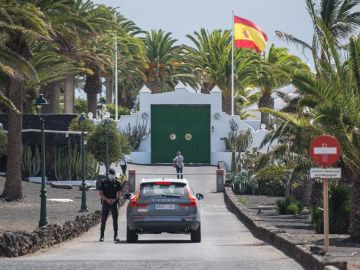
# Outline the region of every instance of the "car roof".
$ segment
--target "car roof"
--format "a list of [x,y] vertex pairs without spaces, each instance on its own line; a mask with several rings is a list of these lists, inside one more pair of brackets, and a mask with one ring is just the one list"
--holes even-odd
[[144,183],[151,183],[164,181],[164,182],[181,183],[188,184],[188,181],[185,179],[169,178],[144,178],[141,180],[141,184]]

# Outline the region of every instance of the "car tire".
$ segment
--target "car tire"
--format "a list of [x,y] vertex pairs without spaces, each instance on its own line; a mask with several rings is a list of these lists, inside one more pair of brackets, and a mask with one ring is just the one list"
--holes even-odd
[[127,242],[130,243],[134,243],[138,241],[138,233],[137,235],[136,231],[134,231],[130,230],[128,226],[127,227]]
[[200,243],[201,241],[201,226],[198,226],[200,227],[196,230],[191,232],[191,241],[195,243]]

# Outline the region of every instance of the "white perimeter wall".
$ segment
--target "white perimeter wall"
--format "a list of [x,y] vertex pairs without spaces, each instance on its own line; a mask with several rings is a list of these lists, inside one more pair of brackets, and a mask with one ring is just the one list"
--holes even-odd
[[[118,126],[119,130],[124,130],[129,123],[132,127],[137,123],[147,123],[147,129],[151,129],[151,105],[210,105],[211,109],[211,165],[217,165],[218,161],[225,161],[227,169],[230,169],[231,159],[231,153],[225,151],[225,146],[224,141],[220,139],[227,137],[230,130],[229,120],[233,119],[238,125],[240,130],[245,130],[250,129],[253,136],[253,143],[251,147],[258,147],[268,131],[262,130],[254,130],[252,126],[256,126],[256,123],[251,123],[251,126],[242,121],[239,116],[230,116],[222,111],[222,92],[217,86],[212,90],[210,94],[204,94],[196,93],[183,87],[176,88],[174,92],[170,92],[155,94],[151,94],[150,90],[145,87],[140,91],[140,106],[139,111],[135,114],[122,116],[118,122]],[[148,138],[142,142],[138,151],[131,154],[130,157],[134,162],[141,164],[151,164],[151,133]]]

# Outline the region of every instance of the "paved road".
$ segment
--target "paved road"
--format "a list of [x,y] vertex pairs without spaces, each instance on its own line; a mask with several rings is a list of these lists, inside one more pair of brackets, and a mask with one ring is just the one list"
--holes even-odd
[[[202,192],[206,198],[201,202],[202,214],[202,243],[190,243],[190,235],[143,235],[139,237],[139,242],[135,244],[126,244],[125,239],[125,209],[121,210],[119,223],[121,243],[116,245],[112,241],[112,226],[110,218],[108,225],[104,243],[97,242],[99,235],[99,225],[81,237],[46,251],[16,259],[4,259],[0,261],[0,269],[10,270],[15,269],[103,269],[145,269],[149,270],[156,269],[205,269],[210,270],[242,269],[246,270],[259,269],[294,270],[303,268],[297,263],[276,249],[253,237],[246,227],[230,212],[226,208],[222,194],[215,192],[215,176],[187,176],[196,192]],[[142,166],[137,166],[137,172],[158,173],[172,173],[174,168],[161,166],[148,167]],[[198,173],[215,172],[215,167],[189,167],[184,170],[188,173]]]

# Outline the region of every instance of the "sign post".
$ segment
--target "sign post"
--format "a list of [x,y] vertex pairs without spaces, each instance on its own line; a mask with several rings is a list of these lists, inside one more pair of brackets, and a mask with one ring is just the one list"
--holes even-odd
[[340,157],[341,152],[341,148],[340,144],[336,138],[332,136],[328,135],[323,135],[316,138],[311,142],[310,147],[310,156],[313,161],[320,166],[325,168],[312,168],[311,170],[310,177],[315,178],[319,178],[323,179],[323,204],[324,234],[324,249],[327,253],[329,249],[329,201],[328,197],[329,183],[329,178],[341,178],[341,171],[335,168],[325,169],[338,161]]

